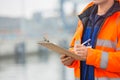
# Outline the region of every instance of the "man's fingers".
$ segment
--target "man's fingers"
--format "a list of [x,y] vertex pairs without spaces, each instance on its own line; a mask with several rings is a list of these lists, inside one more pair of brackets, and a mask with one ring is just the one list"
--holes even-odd
[[80,55],[80,54],[83,55],[84,53],[84,51],[76,51],[76,53]]
[[62,59],[62,63],[67,66],[71,64],[71,60],[73,63],[73,59],[70,57],[66,57],[68,58]]
[[61,59],[63,59],[68,56],[65,55],[61,55],[60,58]]
[[76,48],[75,51],[84,51],[86,49],[82,48]]
[[67,61],[72,58],[70,57],[65,57],[67,58],[63,58],[62,61],[63,62]]
[[85,49],[85,46],[80,45],[76,45],[74,49],[76,51],[80,51]]
[[78,48],[83,47],[83,45],[78,44],[74,46],[76,47],[74,48]]

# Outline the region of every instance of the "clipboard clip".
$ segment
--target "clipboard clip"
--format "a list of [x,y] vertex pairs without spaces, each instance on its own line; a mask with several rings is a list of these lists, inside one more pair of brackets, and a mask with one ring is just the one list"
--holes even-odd
[[43,37],[43,41],[46,42],[51,42],[45,37]]

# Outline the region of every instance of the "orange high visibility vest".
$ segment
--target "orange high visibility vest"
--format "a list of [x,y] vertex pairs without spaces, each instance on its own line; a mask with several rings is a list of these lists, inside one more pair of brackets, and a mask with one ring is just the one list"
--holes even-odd
[[[107,18],[102,26],[102,27],[98,35],[95,49],[90,48],[88,49],[88,53],[86,63],[87,65],[91,65],[95,67],[95,79],[98,80],[120,80],[120,11],[118,11],[116,12]],[[71,42],[72,43],[69,45],[73,47],[76,40],[80,40],[80,42],[82,37],[83,31],[83,25],[81,20],[78,21],[78,26],[74,35]],[[71,66],[68,67],[73,68],[74,68],[74,71],[76,80],[80,80],[80,61],[76,60],[75,60]],[[93,3],[91,3],[84,9],[86,9],[93,5]],[[119,1],[120,3],[120,0],[118,0]],[[70,49],[72,49],[71,47]]]

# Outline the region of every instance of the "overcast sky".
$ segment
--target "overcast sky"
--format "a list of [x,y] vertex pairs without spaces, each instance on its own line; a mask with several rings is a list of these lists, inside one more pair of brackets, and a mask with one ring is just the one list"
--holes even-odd
[[19,17],[23,15],[26,17],[29,17],[27,18],[31,17],[31,16],[34,12],[41,11],[53,10],[54,8],[58,7],[58,0],[0,0],[0,16],[4,16],[15,17]]

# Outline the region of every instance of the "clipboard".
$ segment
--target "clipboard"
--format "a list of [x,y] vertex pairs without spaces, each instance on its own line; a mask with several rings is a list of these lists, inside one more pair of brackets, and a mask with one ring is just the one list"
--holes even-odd
[[48,41],[42,41],[37,44],[39,44],[57,53],[66,55],[72,57],[77,60],[80,60],[79,56],[77,54],[70,52],[70,51],[63,48],[55,44]]

